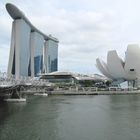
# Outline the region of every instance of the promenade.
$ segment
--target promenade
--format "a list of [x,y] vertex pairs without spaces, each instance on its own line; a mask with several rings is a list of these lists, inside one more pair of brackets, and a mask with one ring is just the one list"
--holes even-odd
[[140,90],[132,90],[128,91],[130,90],[116,91],[108,91],[110,90],[106,91],[84,91],[78,90],[80,91],[72,90],[55,90],[49,91],[41,89],[42,90],[28,90],[20,91],[23,93],[21,94],[32,95],[36,93],[40,93],[40,94],[42,93],[46,93],[50,95],[133,95],[140,94]]

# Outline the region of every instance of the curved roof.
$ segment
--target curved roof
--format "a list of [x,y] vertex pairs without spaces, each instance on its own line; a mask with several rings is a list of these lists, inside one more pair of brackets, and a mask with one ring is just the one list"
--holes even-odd
[[137,79],[135,78],[140,77],[140,49],[139,45],[135,44],[131,44],[129,45],[128,45],[125,58],[126,60],[124,68],[128,76],[128,79]]
[[127,50],[125,54],[125,59],[124,63],[123,61],[117,54],[116,50],[109,51],[107,57],[107,65],[103,60],[102,62],[99,58],[97,59],[96,60],[96,65],[97,67],[101,72],[103,74],[109,78],[116,80],[131,80],[140,79],[140,49],[139,45],[135,44],[129,44],[127,48]]
[[32,33],[34,31],[39,33],[39,34],[43,35],[44,39],[47,40],[52,40],[56,42],[59,42],[58,39],[55,38],[50,35],[48,35],[50,36],[46,35],[39,30],[33,25],[32,24],[28,19],[23,13],[23,12],[19,10],[16,6],[10,3],[7,3],[6,6],[6,8],[11,17],[15,20],[16,19],[22,19],[30,26]]
[[121,59],[117,54],[116,50],[111,50],[113,51],[109,51],[107,57],[107,64],[110,74],[112,75],[117,79],[121,78],[120,79],[127,77],[125,75],[124,66],[123,68],[124,63]]
[[109,73],[106,63],[98,58],[96,60],[96,64],[98,65],[96,65],[98,69],[99,69],[102,74],[103,74],[107,77],[111,79],[114,79],[114,77]]

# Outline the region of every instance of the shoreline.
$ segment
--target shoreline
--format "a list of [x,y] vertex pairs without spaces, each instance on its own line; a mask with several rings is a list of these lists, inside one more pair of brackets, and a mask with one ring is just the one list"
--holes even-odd
[[43,93],[47,93],[49,95],[136,95],[140,94],[140,90],[128,91],[91,91],[93,92],[89,91],[71,91],[65,90],[62,90],[58,91],[23,91],[20,93],[28,95],[32,95],[36,93],[41,93],[39,94]]

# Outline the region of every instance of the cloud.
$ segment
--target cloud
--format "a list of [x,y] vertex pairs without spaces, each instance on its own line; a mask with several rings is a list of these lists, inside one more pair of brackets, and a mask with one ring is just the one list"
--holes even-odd
[[7,71],[7,67],[9,58],[9,48],[8,50],[7,45],[5,46],[6,45],[1,45],[0,50],[0,71]]
[[[139,31],[140,19],[136,14],[140,12],[138,6],[140,4],[138,0],[135,1],[136,3],[124,0],[124,1],[119,0],[114,2],[115,1],[107,0],[106,1],[100,0],[96,1],[86,0],[67,1],[63,0],[48,0],[47,2],[44,0],[40,1],[36,0],[24,0],[24,4],[20,0],[10,0],[7,2],[11,2],[17,5],[25,14],[34,25],[44,33],[51,34],[59,39],[59,70],[66,70],[77,72],[89,72],[93,73],[97,72],[95,65],[95,61],[97,57],[101,57],[102,59],[106,59],[106,55],[108,50],[116,49],[118,53],[123,57],[128,43],[135,43],[140,42],[139,35]],[[0,41],[1,44],[8,49],[10,43],[11,25],[12,20],[7,13],[4,6],[5,2],[6,1],[2,0],[0,4],[0,10],[3,11],[1,14]]]

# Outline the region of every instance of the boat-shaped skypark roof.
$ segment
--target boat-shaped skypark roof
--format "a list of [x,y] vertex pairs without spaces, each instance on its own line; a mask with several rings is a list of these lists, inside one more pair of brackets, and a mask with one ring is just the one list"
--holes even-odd
[[11,17],[15,20],[16,19],[22,19],[30,26],[31,30],[31,32],[35,32],[33,31],[37,32],[43,36],[45,40],[52,40],[56,42],[59,42],[58,39],[55,38],[49,35],[50,36],[46,35],[39,30],[33,25],[32,24],[24,14],[23,12],[19,10],[16,6],[10,3],[7,3],[6,6],[6,8]]

